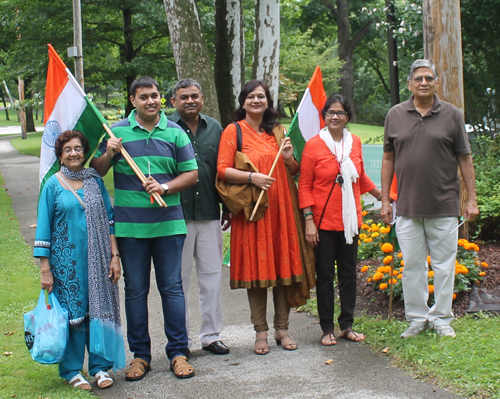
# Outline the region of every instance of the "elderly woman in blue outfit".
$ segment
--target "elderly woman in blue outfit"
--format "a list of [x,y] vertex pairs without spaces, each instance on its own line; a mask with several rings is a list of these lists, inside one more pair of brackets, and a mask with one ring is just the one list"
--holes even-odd
[[59,375],[75,388],[91,390],[91,384],[81,375],[86,347],[89,353],[89,374],[95,377],[98,388],[107,388],[114,384],[107,371],[112,368],[116,370],[125,367],[125,353],[120,314],[117,282],[121,274],[121,266],[114,233],[113,212],[108,194],[98,173],[92,168],[84,169],[85,156],[89,151],[89,143],[83,134],[77,131],[64,131],[55,142],[55,152],[61,164],[61,170],[47,180],[40,195],[35,243],[34,256],[40,258],[41,286],[49,292],[53,290],[62,307],[68,311],[70,325],[69,336],[63,360],[59,363]]

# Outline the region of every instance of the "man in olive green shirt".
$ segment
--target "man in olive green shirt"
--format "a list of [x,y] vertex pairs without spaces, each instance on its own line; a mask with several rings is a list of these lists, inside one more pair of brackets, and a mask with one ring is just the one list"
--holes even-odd
[[[220,198],[215,187],[215,183],[219,143],[222,130],[221,124],[214,119],[200,113],[203,106],[203,96],[201,86],[194,79],[182,79],[175,85],[171,102],[177,110],[168,118],[183,128],[192,142],[198,167],[198,183],[181,193],[181,201],[188,231],[184,245],[182,257],[182,278],[186,304],[186,325],[190,337],[188,296],[193,260],[195,261],[199,287],[199,299],[202,321],[199,335],[202,348],[216,354],[229,354],[229,348],[221,341],[220,336],[223,324],[221,298],[222,258],[222,237],[221,224],[224,231],[230,226],[230,214],[226,212],[220,215]],[[193,342],[189,336],[189,347]]]

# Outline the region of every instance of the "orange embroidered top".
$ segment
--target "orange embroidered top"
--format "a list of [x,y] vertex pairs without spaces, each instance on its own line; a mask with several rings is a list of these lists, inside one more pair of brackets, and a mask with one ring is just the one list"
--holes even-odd
[[[318,134],[309,140],[305,145],[301,160],[301,170],[299,182],[299,197],[300,209],[311,206],[315,223],[317,227],[326,203],[326,209],[320,228],[323,230],[344,231],[342,216],[342,195],[340,186],[336,184],[327,205],[327,199],[333,184],[338,174],[338,165],[335,157]],[[359,227],[362,223],[360,195],[370,191],[376,187],[365,172],[362,154],[362,147],[360,138],[352,134],[353,144],[350,156],[359,175],[357,182],[352,184],[356,205]]]
[[[293,282],[303,280],[303,274],[299,244],[291,195],[287,182],[286,167],[281,159],[277,164],[272,176],[276,179],[268,191],[269,206],[263,218],[255,222],[247,222],[243,211],[232,217],[231,228],[231,253],[230,284],[232,288],[273,287],[279,285],[289,285]],[[268,174],[279,150],[274,136],[266,133],[259,134],[244,122],[239,122],[242,132],[242,150],[262,173]],[[235,155],[237,150],[236,131],[235,124],[230,124],[222,134],[219,150],[217,171],[220,177],[224,178],[226,169],[234,166]]]

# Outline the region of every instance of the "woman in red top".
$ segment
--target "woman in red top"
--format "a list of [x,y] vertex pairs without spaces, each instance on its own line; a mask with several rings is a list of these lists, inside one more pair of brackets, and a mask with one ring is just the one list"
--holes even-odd
[[255,353],[261,355],[268,354],[267,334],[268,326],[266,318],[267,288],[273,286],[275,339],[284,349],[295,350],[297,345],[287,333],[290,308],[287,299],[286,286],[302,281],[303,275],[298,237],[291,194],[288,184],[286,168],[294,175],[298,172],[299,166],[293,156],[293,148],[289,138],[284,138],[285,142],[281,157],[271,178],[268,174],[279,150],[273,130],[277,127],[276,121],[277,113],[273,107],[273,101],[267,86],[263,81],[252,80],[244,86],[239,96],[240,107],[235,113],[235,119],[242,130],[242,152],[246,154],[261,173],[252,173],[234,168],[237,148],[237,132],[235,124],[231,124],[222,132],[218,160],[218,175],[227,182],[234,184],[252,184],[268,192],[269,206],[261,220],[248,222],[243,211],[233,216],[231,224],[231,288],[247,288],[252,320],[256,332]]
[[352,330],[356,297],[356,272],[358,237],[358,229],[362,223],[360,195],[369,192],[379,200],[381,192],[365,173],[362,155],[361,139],[350,133],[345,127],[352,115],[350,107],[343,96],[337,94],[331,96],[326,102],[322,112],[326,125],[318,134],[306,143],[301,160],[301,173],[299,183],[299,200],[306,222],[305,234],[307,243],[316,248],[317,297],[318,309],[322,331],[321,343],[328,346],[336,344],[333,316],[334,310],[334,293],[335,261],[337,265],[341,312],[338,319],[340,327],[339,337],[358,342],[366,337]]

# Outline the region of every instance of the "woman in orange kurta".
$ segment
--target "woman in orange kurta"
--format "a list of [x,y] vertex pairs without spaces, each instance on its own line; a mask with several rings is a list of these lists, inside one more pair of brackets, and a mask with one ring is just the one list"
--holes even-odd
[[269,206],[261,220],[249,222],[242,211],[232,217],[231,232],[231,288],[247,288],[252,320],[256,332],[255,353],[261,355],[268,354],[267,334],[268,326],[266,318],[267,288],[272,286],[275,311],[274,321],[275,337],[277,344],[288,350],[295,350],[297,345],[287,333],[290,308],[287,299],[286,286],[303,279],[299,240],[296,228],[291,193],[288,185],[286,167],[293,175],[298,172],[299,166],[293,156],[293,148],[288,137],[285,141],[281,157],[272,175],[267,176],[280,148],[272,131],[277,125],[275,121],[277,116],[268,87],[263,81],[253,80],[244,86],[239,96],[240,107],[235,113],[235,119],[242,130],[242,152],[246,154],[258,169],[260,173],[253,173],[234,169],[237,146],[237,130],[234,124],[229,125],[222,134],[219,150],[218,165],[218,173],[221,178],[231,184],[246,184],[250,183],[268,192]]
[[316,247],[317,296],[318,312],[323,333],[321,343],[327,346],[336,345],[333,316],[334,308],[334,291],[335,263],[337,263],[338,282],[341,310],[338,320],[340,327],[340,337],[353,341],[359,341],[365,338],[352,330],[356,297],[356,274],[358,229],[362,222],[360,195],[367,192],[380,200],[381,192],[365,173],[362,155],[361,139],[351,134],[345,127],[351,116],[351,109],[342,95],[333,95],[326,101],[322,113],[327,126],[306,143],[301,160],[301,174],[299,182],[299,200],[306,222],[306,239],[311,246]]

